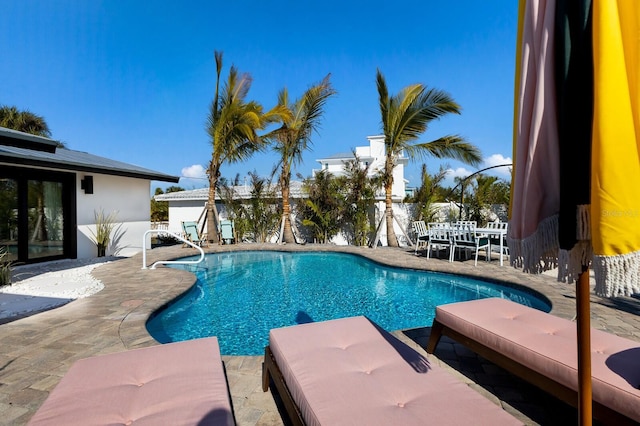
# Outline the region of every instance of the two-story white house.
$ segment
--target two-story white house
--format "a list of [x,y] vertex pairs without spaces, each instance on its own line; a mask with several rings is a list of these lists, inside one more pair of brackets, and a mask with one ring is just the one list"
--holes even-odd
[[[367,136],[370,145],[355,147],[354,151],[363,167],[369,166],[369,175],[373,176],[381,171],[384,167],[386,157],[384,141],[384,135]],[[355,160],[353,151],[346,153],[341,153],[315,160],[321,165],[321,169],[313,169],[313,176],[321,170],[325,170],[336,176],[344,175],[344,167],[347,162]],[[392,195],[394,202],[400,202],[405,198],[407,185],[408,181],[404,177],[404,168],[408,163],[408,157],[401,156],[397,161],[393,172],[394,182],[392,189]],[[384,199],[384,189],[381,189],[376,196],[380,199]]]

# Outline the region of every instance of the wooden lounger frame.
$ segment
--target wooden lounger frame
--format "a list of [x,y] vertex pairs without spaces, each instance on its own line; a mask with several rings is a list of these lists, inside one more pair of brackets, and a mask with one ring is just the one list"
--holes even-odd
[[[481,356],[513,374],[547,392],[561,400],[575,407],[578,405],[578,393],[553,379],[538,372],[486,346],[482,343],[456,331],[435,320],[434,320],[426,350],[429,354],[433,354],[442,335],[446,336],[462,344]],[[637,425],[638,423],[616,411],[595,401],[592,401],[592,409],[594,417],[609,424],[622,425]]]
[[262,388],[264,392],[268,391],[271,378],[275,386],[281,399],[288,416],[291,422],[294,426],[301,426],[305,425],[302,415],[297,405],[294,401],[289,390],[282,374],[274,358],[269,346],[265,346],[265,356],[263,365]]

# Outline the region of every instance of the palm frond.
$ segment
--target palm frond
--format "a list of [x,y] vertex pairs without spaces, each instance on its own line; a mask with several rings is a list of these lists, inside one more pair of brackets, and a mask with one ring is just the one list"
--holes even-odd
[[[46,121],[42,116],[35,114],[28,110],[20,110],[14,106],[0,106],[0,126],[27,133],[39,136],[47,137],[51,137],[51,132]],[[59,142],[59,146],[63,146],[65,145]]]
[[429,142],[412,145],[406,148],[407,156],[416,157],[429,155],[438,158],[450,158],[455,159],[470,165],[476,166],[482,162],[482,155],[480,150],[474,145],[470,143],[460,136],[456,135],[447,135],[436,140]]
[[214,96],[210,110],[210,114],[211,120],[215,121],[218,114],[219,91],[220,79],[221,72],[223,63],[223,53],[219,51],[214,51],[214,55],[216,64],[216,82]]
[[281,126],[267,135],[274,143],[274,150],[280,153],[284,163],[291,164],[297,164],[301,162],[303,153],[308,149],[311,142],[312,134],[318,131],[320,124],[320,119],[323,113],[327,100],[336,93],[331,84],[329,74],[319,83],[308,88],[301,97],[294,102],[290,103],[287,89],[282,89],[278,96],[278,105],[287,107],[289,114],[283,114],[280,118]]
[[377,88],[379,97],[379,105],[381,113],[381,123],[384,134],[387,136],[387,131],[391,129],[388,122],[388,118],[390,107],[390,102],[388,90],[386,82],[384,76],[378,68],[377,72],[376,77]]
[[445,114],[450,113],[461,114],[461,108],[446,91],[438,90],[432,88],[425,91],[423,96],[424,100],[421,102],[426,105],[430,105],[434,113],[433,118],[438,118]]

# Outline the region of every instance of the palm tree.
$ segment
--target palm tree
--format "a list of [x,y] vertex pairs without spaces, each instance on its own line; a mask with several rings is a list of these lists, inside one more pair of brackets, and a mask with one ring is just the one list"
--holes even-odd
[[288,92],[286,88],[282,89],[278,95],[278,105],[284,108],[289,112],[288,116],[281,116],[281,126],[266,135],[274,144],[274,150],[280,154],[280,160],[276,168],[280,169],[279,181],[282,197],[282,215],[283,231],[279,238],[286,243],[296,243],[292,230],[290,197],[290,183],[292,167],[301,163],[304,151],[310,148],[312,134],[318,131],[320,119],[327,99],[336,93],[329,80],[330,73],[319,83],[310,87],[296,102],[290,103]]
[[206,130],[210,138],[212,149],[212,156],[207,171],[209,186],[207,208],[207,235],[210,242],[218,242],[217,224],[218,220],[215,204],[216,190],[222,164],[227,163],[233,163],[246,160],[257,151],[265,148],[265,144],[256,132],[264,127],[270,122],[281,119],[279,114],[287,112],[277,107],[263,114],[263,106],[256,102],[246,100],[252,81],[249,74],[240,74],[235,66],[230,67],[229,76],[221,89],[220,84],[220,78],[222,67],[222,52],[215,51],[216,69],[216,82],[214,98],[211,104],[208,116]]
[[492,205],[503,204],[508,204],[509,199],[510,187],[509,183],[494,176],[488,176],[483,174],[479,174],[474,177],[475,183],[475,187],[471,185],[473,193],[467,199],[469,215],[468,216],[470,220],[475,220],[479,223],[487,221],[487,214],[490,210]]
[[482,159],[479,149],[458,135],[446,135],[430,142],[416,143],[421,134],[426,131],[430,122],[448,113],[460,114],[460,106],[445,92],[434,89],[429,89],[421,84],[415,84],[405,87],[396,95],[390,96],[384,76],[378,68],[377,73],[377,86],[383,133],[385,137],[385,163],[382,175],[385,191],[385,215],[387,235],[387,245],[391,247],[399,247],[393,224],[392,196],[393,174],[397,159],[404,151],[410,159],[429,155],[439,158],[452,158],[471,165],[478,165]]
[[20,111],[14,106],[0,106],[0,126],[11,129],[39,136],[50,137],[51,133],[47,123],[43,117],[35,114],[27,110]]
[[406,201],[416,204],[416,210],[414,214],[414,220],[429,222],[434,222],[438,210],[434,208],[434,202],[443,201],[440,197],[443,189],[441,185],[447,174],[447,169],[441,165],[438,172],[433,175],[428,173],[426,164],[423,164],[421,171],[421,184],[413,196],[408,198]]

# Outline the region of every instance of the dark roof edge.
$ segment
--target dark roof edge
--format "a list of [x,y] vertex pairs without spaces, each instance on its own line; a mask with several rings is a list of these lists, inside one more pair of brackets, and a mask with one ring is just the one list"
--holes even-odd
[[46,152],[55,153],[58,143],[56,141],[46,138],[0,127],[0,145],[10,146],[20,148]]
[[180,177],[173,176],[157,173],[148,173],[120,170],[109,168],[92,167],[88,166],[75,164],[66,162],[63,164],[51,161],[31,159],[13,156],[7,156],[0,154],[0,162],[5,162],[14,165],[33,166],[46,167],[61,170],[68,170],[95,173],[100,173],[108,175],[146,179],[165,182],[179,183]]

